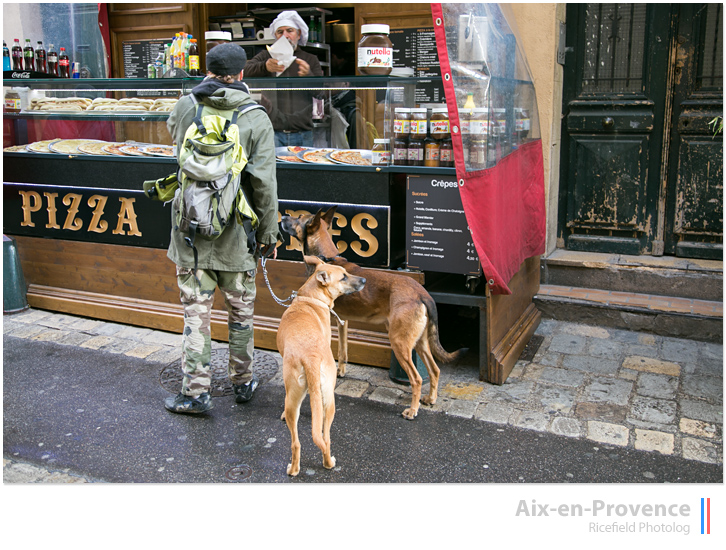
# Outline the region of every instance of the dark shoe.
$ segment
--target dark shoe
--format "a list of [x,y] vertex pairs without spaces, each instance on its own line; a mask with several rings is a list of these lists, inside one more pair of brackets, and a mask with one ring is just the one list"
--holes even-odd
[[254,374],[252,380],[246,384],[233,385],[234,394],[236,403],[242,403],[250,401],[252,399],[254,391],[255,391],[259,384],[259,379]]
[[175,413],[190,414],[201,414],[213,408],[210,392],[205,392],[197,397],[188,396],[180,392],[176,397],[170,397],[165,399],[165,408],[170,411]]

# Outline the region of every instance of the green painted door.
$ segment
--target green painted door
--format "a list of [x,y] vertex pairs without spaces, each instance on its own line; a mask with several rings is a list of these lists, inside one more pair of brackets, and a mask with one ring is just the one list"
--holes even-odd
[[567,18],[558,229],[559,245],[574,250],[631,254],[676,254],[694,257],[714,257],[720,254],[722,239],[722,137],[714,139],[706,123],[722,110],[722,4],[567,4]]

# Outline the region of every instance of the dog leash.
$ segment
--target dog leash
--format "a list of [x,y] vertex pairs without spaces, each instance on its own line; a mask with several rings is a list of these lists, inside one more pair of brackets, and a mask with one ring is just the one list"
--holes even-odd
[[[285,307],[290,307],[291,303],[297,296],[297,291],[293,291],[290,297],[284,300],[282,300],[276,296],[271,287],[268,277],[267,273],[266,264],[268,258],[264,256],[260,258],[264,279],[267,287],[271,295],[278,305]],[[336,318],[341,326],[345,324],[345,321],[340,318],[333,308],[329,308],[330,313],[332,313]],[[286,303],[290,301],[290,304]]]

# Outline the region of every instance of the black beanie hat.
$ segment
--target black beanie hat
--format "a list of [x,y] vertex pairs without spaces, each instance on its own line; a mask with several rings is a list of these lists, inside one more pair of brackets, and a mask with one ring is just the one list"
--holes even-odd
[[224,43],[216,46],[209,51],[206,56],[206,67],[208,71],[218,76],[237,75],[243,70],[247,60],[247,56],[245,50],[237,44],[233,43]]

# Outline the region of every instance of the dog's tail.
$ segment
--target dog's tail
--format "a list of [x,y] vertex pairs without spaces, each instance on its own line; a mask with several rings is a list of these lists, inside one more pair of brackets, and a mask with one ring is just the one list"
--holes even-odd
[[312,421],[312,437],[315,444],[323,451],[326,446],[323,436],[324,408],[322,389],[320,383],[321,381],[316,384],[312,380],[308,379],[308,393],[310,398],[310,402]]
[[422,302],[426,308],[428,317],[427,332],[426,336],[428,339],[429,346],[434,357],[438,361],[443,364],[450,364],[455,363],[461,359],[468,352],[468,348],[462,348],[452,353],[447,352],[440,343],[438,324],[438,315],[435,302],[431,296],[426,293],[422,298]]

